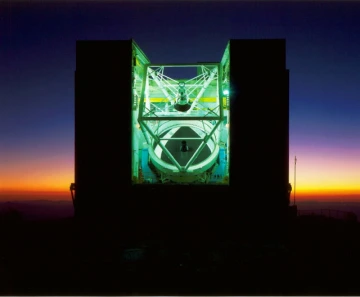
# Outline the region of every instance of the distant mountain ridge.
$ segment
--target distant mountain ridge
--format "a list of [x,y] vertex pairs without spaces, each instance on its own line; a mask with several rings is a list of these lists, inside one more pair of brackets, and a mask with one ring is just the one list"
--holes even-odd
[[[72,201],[64,200],[34,199],[35,200],[17,201],[8,201],[0,202],[0,216],[5,213],[11,210],[15,210],[19,212],[25,220],[43,220],[67,218],[74,216],[74,209]],[[311,201],[299,201],[297,204],[299,210],[312,210],[329,209],[341,211],[346,211],[355,213],[360,220],[360,202],[333,202]]]
[[46,200],[39,200],[21,201],[10,201],[0,202],[0,216],[5,214],[11,211],[16,211],[21,214],[22,218],[25,220],[44,220],[59,219],[73,217],[74,213],[73,205],[71,201],[60,200],[56,201]]
[[344,212],[353,212],[357,217],[359,221],[360,219],[360,202],[353,202],[329,201],[325,202],[321,201],[301,201],[297,202],[298,210],[303,211],[311,211],[328,210]]

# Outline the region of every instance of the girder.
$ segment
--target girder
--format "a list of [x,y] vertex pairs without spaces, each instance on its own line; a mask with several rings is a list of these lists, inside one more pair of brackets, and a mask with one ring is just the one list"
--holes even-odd
[[[224,119],[223,109],[225,100],[222,95],[222,78],[219,63],[177,64],[149,64],[142,64],[142,71],[138,71],[142,74],[141,84],[137,82],[135,94],[139,97],[137,119],[148,148],[150,159],[157,169],[162,181],[177,181],[192,182],[197,180],[203,182],[208,181],[209,171],[218,157],[220,144],[219,135]],[[172,67],[177,67],[181,70],[187,67],[196,67],[197,73],[194,77],[174,78],[169,75],[167,70]],[[176,151],[176,142],[189,141],[191,149],[184,152],[188,161],[177,159],[185,157]],[[178,104],[187,104],[191,108],[181,110],[177,109]],[[183,134],[176,136],[176,131],[192,131],[189,135]],[[191,130],[178,130],[183,128],[188,128]]]

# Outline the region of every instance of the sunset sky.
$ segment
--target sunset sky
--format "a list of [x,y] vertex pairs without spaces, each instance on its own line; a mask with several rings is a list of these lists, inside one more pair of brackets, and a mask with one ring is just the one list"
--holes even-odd
[[[176,63],[220,60],[228,40],[232,38],[286,38],[287,52],[287,67],[290,71],[290,183],[294,182],[294,156],[298,156],[296,191],[298,198],[311,197],[321,194],[325,197],[346,197],[340,199],[360,199],[360,2],[252,2],[190,1],[175,3],[145,1],[102,3],[64,2],[37,4],[29,1],[19,4],[0,2],[0,199],[25,199],[44,191],[42,195],[56,199],[70,199],[69,186],[74,180],[74,94],[75,42],[79,39],[128,39],[133,38],[153,63]],[[267,178],[259,168],[259,177]]]

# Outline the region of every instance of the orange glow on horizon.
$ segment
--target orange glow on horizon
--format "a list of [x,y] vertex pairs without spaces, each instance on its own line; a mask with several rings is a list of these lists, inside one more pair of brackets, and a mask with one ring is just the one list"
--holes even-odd
[[56,200],[60,199],[65,200],[70,199],[70,183],[74,182],[74,160],[66,155],[54,152],[52,155],[33,155],[32,158],[28,158],[16,152],[12,152],[8,157],[6,161],[0,170],[0,200],[9,199],[19,197],[23,200],[39,197],[46,199]]
[[[318,199],[319,200],[343,200],[360,201],[360,158],[357,157],[358,152],[346,149],[318,148],[316,152],[312,147],[301,147],[297,149],[296,182],[296,189],[294,183],[294,153],[289,160],[289,181],[292,185],[293,189],[291,196],[291,202],[293,199],[294,190],[296,190],[296,200]],[[38,197],[44,197],[41,199],[60,200],[71,200],[69,187],[74,180],[74,158],[65,154],[55,152],[50,155],[36,155],[34,154],[30,157],[19,154],[15,150],[1,160],[2,165],[0,169],[0,200],[9,199],[21,199],[32,199]]]
[[[296,168],[296,190],[294,178],[295,172],[294,161],[295,153],[291,154],[289,161],[289,181],[296,192],[296,200],[312,198],[322,200],[329,200],[343,199],[360,201],[360,160],[358,157],[359,152],[355,150],[344,147],[326,147],[316,146],[316,150],[311,146],[296,147],[296,155],[297,159]],[[293,192],[290,197],[293,199]]]

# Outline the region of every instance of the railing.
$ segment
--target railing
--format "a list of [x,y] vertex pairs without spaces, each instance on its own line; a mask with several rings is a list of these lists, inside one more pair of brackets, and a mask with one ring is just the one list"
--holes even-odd
[[312,210],[298,210],[297,213],[298,216],[321,216],[325,217],[332,218],[349,221],[357,221],[357,217],[355,213],[347,211],[343,211],[331,209],[316,209]]

